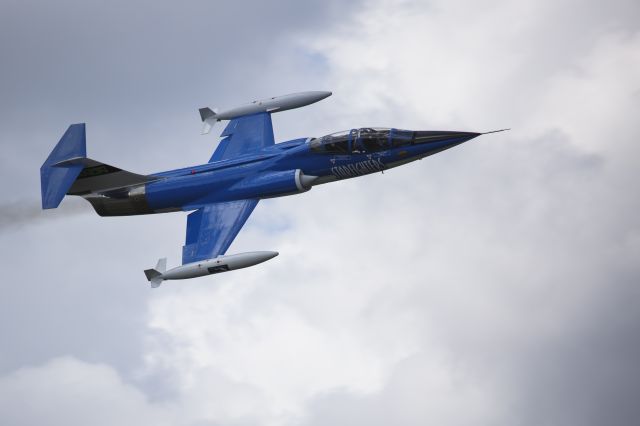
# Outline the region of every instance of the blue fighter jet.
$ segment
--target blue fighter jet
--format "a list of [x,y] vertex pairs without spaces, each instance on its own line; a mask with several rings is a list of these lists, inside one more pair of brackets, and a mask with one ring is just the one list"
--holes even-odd
[[86,157],[85,123],[71,125],[67,130],[40,169],[42,204],[43,209],[57,208],[65,195],[78,195],[89,201],[99,216],[119,216],[186,211],[192,211],[187,218],[186,241],[182,253],[182,265],[168,270],[165,259],[160,259],[156,267],[144,271],[152,287],[157,287],[165,280],[190,278],[229,271],[255,265],[277,256],[277,252],[264,251],[225,255],[229,247],[261,199],[285,196],[306,192],[314,186],[379,172],[411,162],[453,147],[484,133],[449,131],[415,131],[390,128],[361,128],[344,131],[317,138],[310,137],[275,143],[271,117],[272,113],[309,105],[330,96],[332,92],[304,92],[262,100],[221,112],[207,108],[200,109],[204,135],[219,121],[229,120],[217,148],[207,164],[148,175],[136,174]]

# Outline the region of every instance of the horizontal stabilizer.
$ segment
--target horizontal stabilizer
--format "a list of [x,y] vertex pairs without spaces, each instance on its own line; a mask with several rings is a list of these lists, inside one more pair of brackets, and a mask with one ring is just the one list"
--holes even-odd
[[144,270],[145,275],[149,281],[150,281],[155,278],[159,277],[163,274],[161,273],[155,269],[146,269],[148,270]]
[[53,165],[53,167],[67,167],[70,165],[82,165],[81,171],[67,193],[69,195],[81,195],[93,192],[104,192],[115,189],[143,184],[157,179],[153,176],[147,176],[134,173],[85,157],[86,158],[73,158]]

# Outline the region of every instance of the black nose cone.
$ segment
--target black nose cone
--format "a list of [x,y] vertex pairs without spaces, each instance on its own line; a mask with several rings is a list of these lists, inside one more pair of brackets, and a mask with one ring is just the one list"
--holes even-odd
[[469,132],[447,131],[415,131],[414,142],[416,144],[424,144],[448,142],[456,144],[462,143],[481,135],[481,133]]

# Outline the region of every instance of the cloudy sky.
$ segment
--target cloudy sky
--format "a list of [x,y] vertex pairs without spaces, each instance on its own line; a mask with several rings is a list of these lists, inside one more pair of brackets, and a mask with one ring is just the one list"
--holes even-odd
[[[0,207],[0,422],[4,425],[392,425],[632,425],[640,419],[640,167],[640,4],[637,0],[405,1],[233,1],[32,1],[0,0],[0,164],[2,200]],[[39,167],[70,123],[86,122],[89,156],[135,172],[147,173],[206,162],[219,139],[201,136],[197,107],[230,107],[258,98],[305,90],[332,90],[335,95],[316,105],[273,116],[277,140],[321,135],[348,128],[366,126],[483,131],[511,126],[512,132],[484,136],[437,156],[385,173],[316,188],[302,195],[261,202],[229,251],[278,250],[281,256],[261,266],[215,277],[168,283],[152,291],[141,272],[166,255],[171,266],[179,263],[186,219],[185,213],[127,218],[99,218],[83,200],[67,198],[57,211],[40,212]]]

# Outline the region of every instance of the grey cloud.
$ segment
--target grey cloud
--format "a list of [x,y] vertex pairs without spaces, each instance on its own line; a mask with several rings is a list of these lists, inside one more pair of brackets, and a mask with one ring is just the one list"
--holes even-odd
[[[227,96],[248,86],[255,91],[263,82],[256,78],[257,70],[263,71],[288,36],[301,30],[319,31],[330,26],[337,13],[335,4],[317,1],[301,3],[280,1],[266,3],[242,1],[223,5],[207,1],[188,2],[182,8],[175,8],[172,2],[155,1],[131,2],[121,1],[106,3],[68,0],[54,4],[46,2],[14,3],[2,15],[2,33],[0,49],[5,59],[1,84],[4,95],[3,112],[28,110],[42,114],[57,108],[70,108],[84,114],[118,115],[118,108],[128,111],[132,108],[139,113],[150,112],[159,107],[171,109],[171,104],[194,100],[209,100],[210,94],[219,94],[221,101],[238,99]],[[37,93],[39,102],[31,103],[28,93]]]
[[[337,74],[323,46],[310,50],[304,40],[340,29],[341,43],[354,40],[369,8],[321,2],[234,3],[190,2],[179,7],[167,2],[67,2],[5,3],[0,18],[0,93],[0,128],[3,205],[0,209],[0,253],[6,273],[0,285],[0,386],[10,397],[1,409],[3,418],[30,418],[25,396],[45,382],[58,382],[57,369],[87,380],[72,390],[96,403],[91,384],[118,398],[107,410],[153,420],[168,406],[196,413],[203,424],[223,418],[225,423],[378,424],[624,424],[639,416],[634,400],[640,381],[635,366],[639,354],[637,302],[638,205],[635,135],[639,132],[633,109],[616,113],[626,125],[604,149],[585,149],[562,128],[544,124],[531,137],[530,129],[483,137],[449,152],[388,173],[316,188],[299,198],[263,201],[234,246],[241,249],[278,248],[282,254],[273,264],[216,281],[181,283],[150,292],[141,270],[162,256],[177,260],[184,237],[184,214],[126,218],[99,218],[80,200],[66,199],[59,210],[38,213],[39,166],[70,122],[87,121],[89,156],[143,173],[207,160],[214,141],[200,138],[197,106],[225,106],[259,97],[339,83],[355,97],[338,93],[320,105],[274,117],[277,135],[321,134],[352,125],[350,120],[382,125],[432,119],[408,108],[393,84],[361,85],[369,70],[346,77]],[[603,8],[595,2],[495,4],[501,36],[516,34],[502,54],[514,68],[502,86],[480,99],[469,99],[469,107],[447,111],[454,123],[528,122],[554,75],[568,70],[588,74],[579,62],[603,33],[637,33],[638,2],[618,0]],[[455,76],[482,88],[492,64],[474,62]],[[468,43],[486,26],[474,27],[484,16],[449,15]],[[379,90],[387,93],[377,109],[360,111],[358,101]],[[373,45],[338,59],[349,66],[377,51]],[[370,383],[357,373],[371,367],[380,380],[378,389],[362,392]],[[381,83],[403,78],[383,69],[376,74]],[[46,408],[48,399],[39,393],[31,401],[36,408]],[[375,29],[385,35],[388,16],[380,16]],[[68,387],[59,386],[59,400],[69,402]],[[295,407],[272,408],[286,396]],[[445,37],[437,43],[446,53],[452,48]],[[300,376],[320,382],[301,386]],[[409,54],[398,68],[414,65]],[[433,19],[443,11],[433,2]],[[434,50],[433,62],[447,59]],[[61,410],[58,420],[71,419]],[[424,102],[439,105],[434,96]]]
[[[178,8],[171,2],[110,2],[66,0],[55,4],[47,2],[8,3],[0,16],[0,54],[4,61],[0,75],[0,141],[9,150],[0,162],[7,175],[18,176],[33,196],[38,193],[37,173],[23,171],[27,167],[38,167],[69,123],[88,122],[89,156],[104,157],[103,151],[113,155],[109,160],[130,168],[150,167],[144,172],[153,172],[154,162],[160,170],[200,162],[212,148],[199,137],[199,119],[196,108],[206,105],[227,106],[265,96],[318,87],[309,80],[309,63],[304,54],[295,50],[296,33],[325,31],[357,4],[342,5],[332,2],[238,2],[223,4],[207,1],[189,2]],[[9,192],[8,182],[2,182],[0,189]],[[196,152],[191,161],[188,152]]]
[[5,2],[0,13],[0,54],[4,60],[0,75],[0,140],[2,145],[0,190],[4,198],[0,213],[2,259],[14,271],[3,278],[0,305],[0,334],[3,344],[0,353],[0,372],[8,372],[25,365],[37,365],[53,357],[71,355],[87,361],[109,363],[129,381],[136,381],[153,396],[172,395],[171,380],[154,374],[141,378],[136,372],[143,364],[145,339],[150,335],[145,322],[151,295],[141,270],[167,254],[176,260],[184,237],[184,215],[107,219],[97,217],[85,201],[69,198],[56,211],[39,211],[39,167],[70,122],[87,122],[88,156],[138,172],[145,173],[207,161],[215,144],[215,138],[199,138],[198,107],[214,102],[223,107],[260,97],[318,87],[307,78],[315,74],[303,52],[295,51],[295,35],[302,31],[325,31],[357,4],[342,6],[335,2],[238,2],[226,4],[197,0],[177,8],[172,2],[95,2],[65,1],[54,4],[47,2]]
[[[321,393],[308,404],[308,415],[298,424],[424,424],[430,422],[451,425],[481,421],[492,424],[546,424],[625,425],[640,414],[634,396],[640,392],[640,377],[635,367],[640,350],[640,340],[636,331],[640,318],[637,308],[639,267],[630,252],[628,237],[640,228],[637,217],[638,201],[629,209],[609,187],[620,171],[608,169],[606,157],[585,153],[560,134],[549,134],[537,140],[510,139],[510,147],[487,149],[489,141],[478,141],[475,147],[464,146],[447,161],[429,160],[430,182],[423,182],[417,197],[427,204],[420,217],[424,224],[410,220],[412,214],[403,211],[401,199],[407,195],[385,186],[387,213],[374,212],[375,206],[368,206],[369,216],[360,218],[360,225],[370,229],[385,216],[390,235],[405,235],[400,246],[392,246],[395,239],[381,236],[379,245],[394,248],[384,256],[390,264],[411,264],[419,274],[390,276],[390,283],[367,308],[371,327],[377,327],[376,316],[390,300],[402,312],[419,318],[418,352],[397,364],[380,391],[365,394],[342,389]],[[413,223],[413,230],[425,240],[416,242],[406,234],[405,222]],[[417,166],[407,171],[404,178],[415,183],[422,174]],[[402,290],[398,288],[393,276],[402,276]],[[386,268],[376,266],[376,274],[384,276]],[[448,190],[438,192],[433,188],[445,186]]]
[[[60,357],[52,360],[41,366],[21,369],[0,379],[0,411],[4,422],[14,425],[48,424],[52,425],[79,424],[109,425],[114,424],[130,425],[141,424],[175,425],[176,421],[172,417],[170,411],[165,408],[152,405],[138,389],[123,382],[116,372],[107,365],[86,363],[71,357]],[[23,406],[25,401],[29,401],[31,409],[15,410],[15,407]]]
[[513,382],[509,384],[521,395],[516,409],[523,422],[534,424],[552,420],[556,423],[594,425],[604,424],[625,425],[640,415],[635,396],[640,392],[640,374],[635,366],[640,355],[640,340],[636,332],[640,317],[633,306],[638,298],[636,281],[638,270],[630,277],[611,276],[607,286],[597,303],[592,304],[589,311],[572,327],[568,327],[563,334],[534,340],[523,346],[521,352],[514,355],[510,366]]

